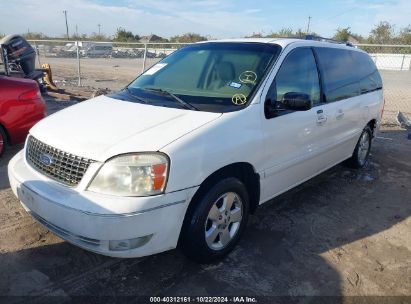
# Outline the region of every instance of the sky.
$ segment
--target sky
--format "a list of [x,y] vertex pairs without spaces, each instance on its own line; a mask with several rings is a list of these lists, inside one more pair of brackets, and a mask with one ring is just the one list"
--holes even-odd
[[121,27],[140,35],[156,34],[166,38],[188,32],[193,32],[214,38],[227,38],[242,37],[255,33],[269,34],[282,28],[307,29],[308,17],[312,16],[310,30],[326,37],[332,37],[337,28],[350,27],[352,32],[367,36],[375,25],[383,20],[395,24],[397,31],[411,23],[411,0],[321,0],[317,1],[303,0],[219,0],[90,0],[0,0],[0,33],[5,34],[30,32],[41,32],[50,36],[63,36],[66,31],[63,10],[67,10],[69,34],[74,33],[77,25],[78,34],[98,32],[98,24],[101,24],[101,32],[107,35],[114,35],[117,28]]

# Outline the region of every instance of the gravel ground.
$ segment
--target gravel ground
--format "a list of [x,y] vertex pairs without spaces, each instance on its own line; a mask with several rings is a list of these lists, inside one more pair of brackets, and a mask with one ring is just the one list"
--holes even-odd
[[[406,139],[406,132],[397,128],[385,126],[374,141],[369,165],[365,169],[355,170],[339,165],[264,205],[252,216],[245,234],[237,248],[223,261],[209,265],[198,265],[188,260],[177,250],[138,259],[114,259],[88,252],[62,241],[34,221],[22,208],[9,187],[6,168],[8,161],[22,146],[10,148],[0,160],[0,295],[17,296],[33,296],[30,301],[36,303],[42,303],[48,300],[73,300],[75,296],[155,296],[221,295],[276,296],[339,296],[330,301],[345,303],[353,296],[396,296],[392,298],[359,298],[374,303],[383,300],[410,303],[411,298],[398,298],[398,296],[411,296],[411,166],[410,161],[411,141]],[[48,110],[52,112],[73,103],[48,101]],[[295,301],[309,303],[311,298],[287,298],[286,302]],[[10,297],[7,302],[26,302],[28,298]],[[264,298],[269,302],[274,302],[274,298]]]

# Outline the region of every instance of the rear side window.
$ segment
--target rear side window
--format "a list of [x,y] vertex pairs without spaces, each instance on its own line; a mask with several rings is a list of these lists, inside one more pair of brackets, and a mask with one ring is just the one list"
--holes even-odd
[[315,48],[324,77],[324,91],[327,102],[332,102],[356,96],[359,94],[360,90],[358,80],[356,62],[352,52],[347,50],[331,48]]
[[379,73],[372,59],[366,54],[361,52],[342,49],[330,48],[315,48],[324,77],[324,91],[327,103],[341,100],[356,96],[377,90],[382,88],[382,81]]
[[373,61],[367,54],[359,52],[353,52],[355,62],[358,70],[357,74],[359,78],[360,94],[368,93],[382,88],[382,80],[380,75]]

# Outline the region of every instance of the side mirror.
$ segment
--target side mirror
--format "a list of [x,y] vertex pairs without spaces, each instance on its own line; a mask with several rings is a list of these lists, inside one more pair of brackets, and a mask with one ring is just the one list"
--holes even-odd
[[289,92],[285,94],[284,93],[283,99],[281,103],[284,108],[288,110],[303,111],[304,111],[308,110],[312,108],[312,104],[311,100],[310,95],[306,94],[307,93],[293,92]]

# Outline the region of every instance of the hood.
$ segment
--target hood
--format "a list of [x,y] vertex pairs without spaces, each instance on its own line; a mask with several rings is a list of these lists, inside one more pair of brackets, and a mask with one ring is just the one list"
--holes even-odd
[[119,154],[133,152],[157,151],[171,142],[221,116],[221,113],[213,113],[163,107],[123,101],[104,96],[99,97],[75,105],[49,116],[38,123],[29,132],[39,140],[49,145],[70,153],[98,161],[102,161]]

